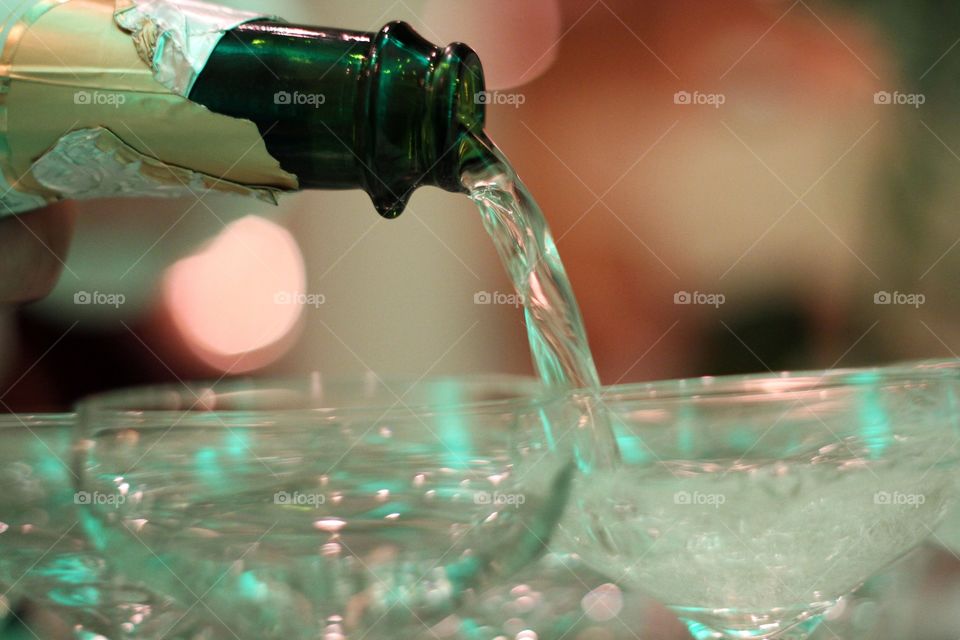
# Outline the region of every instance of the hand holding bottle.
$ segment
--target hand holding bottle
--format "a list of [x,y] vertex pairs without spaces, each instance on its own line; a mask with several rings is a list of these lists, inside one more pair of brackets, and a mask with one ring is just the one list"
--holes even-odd
[[65,257],[73,231],[74,209],[69,203],[60,203],[17,216],[0,217],[0,303],[18,303],[37,299],[46,295],[54,286],[63,268]]

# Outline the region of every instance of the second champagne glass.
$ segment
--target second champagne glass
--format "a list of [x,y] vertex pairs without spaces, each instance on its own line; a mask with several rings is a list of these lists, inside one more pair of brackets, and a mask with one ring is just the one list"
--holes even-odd
[[199,615],[226,637],[314,638],[321,629],[332,637],[397,638],[425,635],[477,588],[506,577],[540,555],[564,509],[574,469],[569,443],[579,422],[570,405],[528,380],[508,377],[388,383],[374,377],[341,383],[324,383],[318,376],[290,381],[164,387],[108,394],[88,400],[82,408],[83,436],[77,467],[82,489],[90,495],[86,523],[90,535],[126,575],[176,599],[184,608],[183,621],[173,621],[172,632]]

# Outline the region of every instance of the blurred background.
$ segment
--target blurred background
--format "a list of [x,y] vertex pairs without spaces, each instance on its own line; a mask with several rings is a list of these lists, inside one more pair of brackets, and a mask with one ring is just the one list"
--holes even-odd
[[[537,197],[551,225],[582,308],[602,381],[608,384],[672,377],[788,369],[841,367],[960,354],[960,297],[952,288],[960,272],[960,216],[956,206],[960,169],[960,4],[879,0],[366,0],[218,0],[239,8],[271,11],[292,21],[374,31],[390,20],[406,20],[435,44],[463,40],[479,52],[496,99],[488,108],[488,129]],[[176,201],[103,201],[78,204],[77,233],[60,283],[51,296],[31,305],[0,309],[0,408],[19,412],[64,409],[88,393],[124,386],[186,379],[319,372],[334,378],[369,371],[410,377],[477,372],[532,373],[521,310],[509,304],[477,304],[511,289],[473,205],[464,197],[422,188],[398,221],[381,220],[362,192],[309,192],[283,198],[280,208],[216,194]],[[959,559],[944,546],[931,545],[869,586],[861,608],[856,599],[826,627],[832,637],[956,638]],[[660,611],[645,638],[683,637],[676,623]],[[883,598],[887,632],[846,631],[874,615]]]
[[[960,6],[932,2],[775,0],[643,2],[632,0],[380,0],[376,1],[232,0],[231,6],[271,11],[293,21],[373,31],[392,19],[406,20],[433,42],[465,41],[479,52],[497,99],[488,109],[489,131],[536,195],[551,225],[580,301],[601,376],[606,384],[679,376],[868,364],[903,358],[955,355],[960,349],[953,284],[960,271],[960,216],[954,211],[960,164],[960,128],[955,113],[960,62]],[[103,201],[80,204],[77,233],[60,285],[46,300],[0,313],[0,398],[8,411],[63,409],[85,394],[113,387],[181,379],[319,371],[332,378],[365,371],[415,377],[474,372],[532,372],[520,310],[508,304],[477,304],[478,293],[509,292],[509,285],[473,205],[462,196],[422,188],[398,221],[381,220],[363,192],[315,192],[286,197],[279,208],[218,195],[175,201]]]

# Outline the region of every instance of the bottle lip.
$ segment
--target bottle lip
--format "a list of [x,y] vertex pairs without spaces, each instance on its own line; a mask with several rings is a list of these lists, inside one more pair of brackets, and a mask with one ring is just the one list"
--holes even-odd
[[[441,49],[423,38],[408,23],[397,21],[385,25],[372,40],[365,86],[366,99],[362,101],[372,128],[359,131],[358,148],[363,159],[366,189],[379,213],[386,218],[399,217],[416,187],[428,185],[462,193],[458,148],[467,135],[482,131],[485,120],[485,103],[480,97],[485,89],[483,70],[478,55],[467,45],[458,42]],[[416,85],[419,98],[411,104],[408,95],[385,95],[381,88],[380,69],[401,56],[408,61],[411,55],[422,59],[423,68]],[[383,152],[393,150],[385,128],[402,121],[415,128],[414,145],[401,160],[409,165],[393,183],[383,182],[392,171],[381,171],[381,164],[397,160]]]
[[[444,49],[439,69],[449,69],[437,90],[446,93],[446,99],[437,99],[438,109],[446,109],[446,113],[438,114],[435,122],[447,124],[445,135],[437,137],[443,141],[436,150],[438,172],[434,174],[434,185],[450,191],[463,192],[459,159],[461,154],[454,150],[461,146],[465,135],[478,135],[482,133],[486,122],[485,77],[479,56],[472,48],[462,43],[457,42],[449,45]],[[456,162],[445,163],[439,161],[448,155]]]

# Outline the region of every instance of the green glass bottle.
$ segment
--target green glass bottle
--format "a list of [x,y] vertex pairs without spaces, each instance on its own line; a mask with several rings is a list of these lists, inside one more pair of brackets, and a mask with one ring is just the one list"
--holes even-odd
[[122,197],[201,197],[210,191],[235,193],[275,203],[279,194],[298,189],[364,188],[384,217],[399,216],[415,188],[424,184],[460,192],[461,158],[469,137],[483,131],[483,72],[476,53],[463,44],[435,47],[402,22],[390,23],[376,34],[291,24],[267,16],[194,0],[85,0],[81,2],[20,1],[0,10],[0,216],[28,211],[56,201]]
[[479,133],[484,127],[484,104],[478,97],[484,90],[483,71],[476,53],[459,42],[442,49],[429,43],[403,22],[393,22],[374,34],[261,20],[243,24],[227,32],[214,50],[192,88],[188,98],[218,113],[255,122],[271,155],[300,180],[301,189],[365,189],[380,214],[391,219],[402,212],[415,188],[425,185],[461,192],[461,157],[470,133]]

